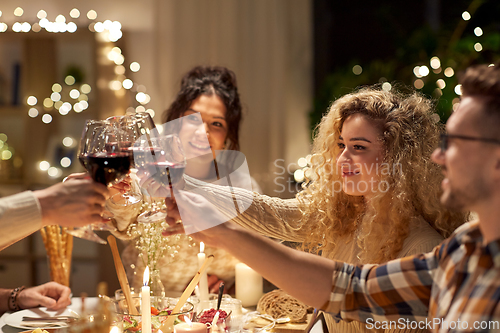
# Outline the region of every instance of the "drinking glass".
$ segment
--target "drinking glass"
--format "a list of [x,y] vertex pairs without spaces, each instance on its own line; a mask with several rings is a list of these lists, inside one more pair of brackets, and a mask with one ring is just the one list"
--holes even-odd
[[[152,209],[139,215],[137,219],[138,223],[151,223],[160,221],[164,221],[167,215],[165,210],[161,209],[158,204],[154,202],[155,198],[160,198],[162,203],[165,196],[169,197],[173,197],[173,186],[177,185],[182,179],[186,163],[185,157],[181,142],[177,134],[164,135],[166,136],[151,137],[148,139],[142,139],[137,142],[138,147],[134,151],[134,158],[136,167],[145,175],[141,183],[150,185],[145,190],[148,192],[146,196],[148,200],[152,205]],[[156,189],[152,191],[152,184],[156,185]]]
[[[131,160],[131,151],[127,149],[131,145],[126,141],[126,137],[110,121],[102,121],[88,120],[83,130],[78,154],[79,159],[94,181],[99,182],[107,186],[117,183],[124,179],[129,172]],[[71,235],[103,244],[108,243],[94,233],[90,224],[88,226],[66,231]]]

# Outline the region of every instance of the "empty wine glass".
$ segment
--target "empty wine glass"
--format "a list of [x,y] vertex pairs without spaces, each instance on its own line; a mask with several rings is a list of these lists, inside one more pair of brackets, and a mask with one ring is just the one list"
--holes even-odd
[[[167,215],[165,210],[160,208],[159,204],[163,203],[165,197],[173,197],[173,187],[180,183],[183,177],[186,161],[181,142],[177,134],[172,134],[147,139],[143,138],[137,142],[138,149],[134,150],[134,158],[136,167],[140,169],[145,176],[141,181],[143,188],[147,193],[146,197],[151,204],[152,209],[139,215],[137,219],[138,223],[151,223],[161,221],[165,221]],[[155,202],[155,200],[160,200],[160,202]]]

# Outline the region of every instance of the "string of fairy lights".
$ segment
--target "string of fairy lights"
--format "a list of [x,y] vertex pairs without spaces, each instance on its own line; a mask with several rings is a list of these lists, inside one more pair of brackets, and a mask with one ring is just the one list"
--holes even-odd
[[[446,78],[452,78],[455,74],[455,70],[452,66],[442,67],[441,59],[437,56],[433,56],[429,61],[429,66],[425,65],[418,65],[413,68],[413,73],[416,78],[413,82],[414,87],[418,90],[422,89],[426,83],[424,80],[432,71],[435,74],[443,74],[445,78],[439,78],[434,82],[437,87],[434,91],[435,96],[442,96],[442,91],[446,86]],[[453,110],[457,109],[459,101],[459,97],[461,94],[461,88],[460,83],[454,86],[454,91],[457,96],[452,102]],[[479,53],[483,50],[483,46],[479,40],[473,46],[474,50]],[[359,65],[354,65],[352,70],[355,75],[360,75],[362,72],[362,67]],[[475,36],[479,37],[483,36],[483,31],[481,27],[476,27],[473,31]],[[464,11],[461,18],[465,21],[469,21],[472,17],[468,11]],[[390,82],[384,82],[382,85],[382,89],[387,91],[392,88]]]
[[[108,20],[101,22],[97,20],[97,11],[89,10],[86,14],[87,21],[82,24],[82,17],[85,21],[80,10],[76,8],[71,9],[68,17],[62,14],[58,14],[53,21],[49,20],[47,12],[42,9],[37,12],[35,22],[31,23],[23,19],[24,11],[20,6],[13,11],[17,21],[10,25],[2,21],[2,14],[0,10],[0,33],[6,32],[10,29],[16,33],[27,33],[32,32],[37,33],[43,30],[52,33],[74,33],[79,29],[87,28],[97,34],[97,39],[104,42],[108,42],[112,45],[123,36],[121,22]],[[54,82],[50,96],[28,96],[25,101],[28,107],[28,116],[32,118],[39,118],[42,123],[47,124],[52,122],[54,116],[66,116],[73,112],[81,113],[89,108],[89,95],[92,91],[92,86],[88,83],[77,83],[74,75],[67,75],[62,82]],[[139,105],[135,107],[129,107],[126,112],[149,112],[153,118],[155,114],[153,109],[146,107],[151,100],[150,95],[146,93],[146,87],[136,83],[126,77],[125,58],[118,46],[105,46],[104,51],[110,63],[114,63],[114,78],[107,83],[107,88],[122,97],[126,90],[133,92]],[[61,168],[69,168],[73,161],[68,157],[62,157],[57,165],[52,165],[47,161],[40,161],[37,168],[47,173],[50,178],[58,178],[62,176],[63,172]],[[15,149],[7,143],[8,136],[4,133],[0,133],[0,159],[6,161],[14,158],[13,165],[18,168],[22,163],[19,157],[15,157]],[[64,147],[73,148],[76,144],[76,140],[70,137],[66,137],[61,141]],[[141,65],[134,61],[128,65],[131,72],[139,72]]]
[[[417,90],[421,90],[427,84],[436,84],[434,95],[439,97],[443,94],[442,90],[446,87],[448,78],[452,78],[455,74],[455,69],[451,66],[443,67],[441,60],[438,56],[433,56],[429,61],[429,65],[424,64],[415,66],[413,69],[414,80],[413,85]],[[312,176],[310,167],[311,165],[311,155],[307,155],[306,157],[301,157],[296,164],[298,167],[293,174],[294,179],[297,183],[301,183]],[[452,109],[457,110],[460,101],[460,97],[462,93],[460,84],[456,84],[453,90],[457,97],[452,100]],[[430,82],[426,82],[426,77],[428,77],[431,71],[435,74],[441,74],[444,76],[434,81]],[[352,67],[352,71],[354,75],[361,75],[363,71],[362,65],[357,64]],[[475,52],[479,52],[483,51],[483,46],[478,39],[472,46]],[[484,35],[483,29],[480,27],[475,27],[473,31],[474,35],[478,38]],[[461,16],[464,21],[468,21],[471,20],[472,16],[468,11],[464,11]],[[392,89],[392,85],[388,82],[383,82],[381,88],[386,91],[390,91]]]

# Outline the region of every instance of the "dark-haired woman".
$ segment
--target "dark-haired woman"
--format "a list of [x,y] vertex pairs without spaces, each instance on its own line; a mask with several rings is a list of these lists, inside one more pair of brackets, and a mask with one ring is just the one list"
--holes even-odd
[[[239,130],[242,117],[242,108],[237,87],[235,74],[230,70],[224,67],[196,66],[182,77],[180,90],[175,99],[165,113],[163,120],[169,122],[182,117],[179,133],[188,162],[184,173],[194,179],[211,182],[217,180],[214,160],[214,154],[218,151],[227,150],[238,151],[240,147],[239,142]],[[165,290],[178,292],[183,290],[196,273],[198,265],[196,254],[200,251],[199,244],[188,236],[177,235],[171,237],[176,249],[170,251],[170,255],[161,259],[157,265]],[[215,259],[208,270],[209,278],[209,285],[213,287],[212,291],[217,290],[219,281],[223,279],[229,287],[234,281],[234,267],[237,262],[234,258],[224,251],[212,248],[206,248],[205,253],[215,255]],[[127,267],[132,267],[129,276],[132,285],[136,287],[142,285],[142,272],[145,268],[145,264],[134,245],[130,244],[123,253],[123,260]],[[260,192],[260,188],[252,178],[251,186],[253,191]],[[232,186],[241,186],[236,182]]]

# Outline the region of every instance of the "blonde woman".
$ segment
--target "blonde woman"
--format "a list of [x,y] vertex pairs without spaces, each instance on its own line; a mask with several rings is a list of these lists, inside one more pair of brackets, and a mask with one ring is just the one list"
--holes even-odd
[[[312,169],[313,179],[304,190],[298,194],[296,199],[283,200],[233,188],[240,200],[253,201],[252,206],[232,221],[265,235],[289,241],[302,243],[302,248],[307,251],[320,254],[325,257],[353,264],[378,263],[415,254],[428,252],[466,220],[463,214],[449,212],[439,204],[441,173],[439,167],[430,160],[431,154],[437,145],[441,128],[430,100],[417,93],[405,95],[372,87],[362,89],[342,97],[334,102],[318,127],[313,146]],[[335,322],[327,315],[330,332],[370,332],[362,322]],[[226,191],[221,188],[219,195]]]

